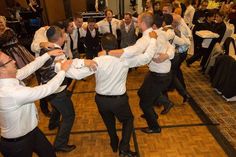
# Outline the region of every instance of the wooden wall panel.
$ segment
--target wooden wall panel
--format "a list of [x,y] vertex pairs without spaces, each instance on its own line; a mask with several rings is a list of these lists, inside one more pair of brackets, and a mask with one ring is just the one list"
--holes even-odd
[[71,0],[71,4],[72,14],[76,12],[82,12],[86,11],[86,0]]
[[65,19],[65,13],[64,9],[63,0],[45,0],[45,5],[49,24],[51,24],[57,21]]
[[5,0],[0,0],[0,15],[1,15],[7,16],[8,14],[7,13],[7,9],[6,11],[7,6]]

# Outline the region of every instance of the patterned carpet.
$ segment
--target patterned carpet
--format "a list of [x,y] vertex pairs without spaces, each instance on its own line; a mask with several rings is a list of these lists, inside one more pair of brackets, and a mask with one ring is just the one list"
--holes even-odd
[[218,124],[217,127],[224,136],[228,141],[234,148],[236,151],[236,102],[226,102],[222,97],[222,96],[216,93],[211,86],[211,84],[208,77],[200,72],[198,71],[199,67],[199,62],[195,62],[190,68],[185,65],[187,64],[183,64],[182,68],[184,73],[185,81],[186,79],[187,88],[189,93],[197,104],[199,105],[204,112],[210,119],[212,123],[217,124]]

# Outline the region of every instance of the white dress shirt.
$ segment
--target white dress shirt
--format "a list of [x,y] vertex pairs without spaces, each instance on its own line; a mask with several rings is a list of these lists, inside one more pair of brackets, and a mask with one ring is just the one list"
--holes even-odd
[[190,28],[194,25],[192,23],[194,14],[195,12],[195,8],[191,5],[189,5],[186,9],[185,13],[184,14],[184,19],[187,24],[188,24],[189,28]]
[[35,57],[38,57],[41,49],[40,47],[40,43],[43,42],[48,42],[47,35],[46,37],[47,27],[42,27],[36,31],[31,45],[31,50],[35,53]]
[[[109,23],[106,18],[102,20],[98,22],[97,21],[98,29],[98,30],[101,34],[110,33],[110,30]],[[117,19],[113,18],[112,19],[111,23],[112,27],[112,32],[117,38],[117,35],[116,30],[119,29],[120,29],[120,23],[121,21]]]
[[[155,56],[156,58],[161,53],[167,53],[169,57],[170,58],[161,63],[156,63],[153,61],[152,60],[148,66],[149,66],[149,70],[153,72],[160,73],[167,73],[170,71],[171,63],[169,59],[172,59],[174,56],[175,49],[174,48],[169,42],[164,32],[159,29],[157,30],[155,30],[158,36],[156,44],[157,44],[157,50]],[[152,30],[154,29],[150,28],[143,32],[143,36],[139,39],[137,41],[133,46],[130,46],[124,49],[124,53],[122,54],[121,58],[127,58],[143,53],[146,49],[150,41],[149,32],[154,31]]]
[[192,32],[188,26],[187,25],[183,18],[181,18],[179,26],[176,28],[181,32],[182,32],[184,36],[191,39],[192,37]]
[[65,76],[65,72],[61,71],[50,81],[44,85],[33,87],[28,87],[21,85],[19,81],[25,78],[34,72],[44,64],[50,57],[47,53],[40,57],[37,57],[34,61],[22,68],[18,70],[16,78],[12,78],[0,79],[0,118],[1,136],[5,138],[17,138],[25,135],[34,129],[38,124],[38,117],[37,110],[34,103],[37,100],[47,96],[54,92],[60,85],[63,81]]
[[[155,39],[151,39],[150,43],[145,53],[143,54],[138,55],[132,58],[128,58],[124,59],[111,56],[102,56],[94,58],[94,61],[96,61],[98,65],[97,70],[95,73],[96,81],[96,91],[98,94],[105,95],[121,95],[125,93],[126,91],[126,80],[129,68],[135,67],[149,63],[156,51],[157,45],[156,46],[156,41]],[[93,74],[94,72],[90,72],[88,68],[77,69],[72,67],[66,72],[66,77],[70,77],[74,79],[80,79],[89,75]]]
[[78,29],[78,28],[75,24],[73,21],[73,23],[74,29],[72,34],[71,35],[71,36],[73,40],[73,49],[77,49],[78,39],[78,30],[79,30],[80,35],[80,39],[81,37],[85,37],[86,35],[86,31],[83,27],[85,26],[83,25],[87,25],[87,22],[83,22],[82,27],[81,27]]

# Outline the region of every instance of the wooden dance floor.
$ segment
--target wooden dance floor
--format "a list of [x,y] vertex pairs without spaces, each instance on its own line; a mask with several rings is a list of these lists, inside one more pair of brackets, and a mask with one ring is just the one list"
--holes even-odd
[[[162,128],[162,132],[159,134],[146,134],[140,131],[140,128],[147,126],[145,120],[139,117],[142,113],[142,112],[138,105],[139,99],[137,95],[137,92],[148,70],[147,67],[141,67],[129,73],[127,84],[127,90],[128,92],[130,105],[134,116],[134,121],[135,131],[131,140],[131,150],[137,151],[139,157],[223,157],[228,156],[209,130],[209,127],[213,127],[218,124],[208,123],[201,120],[196,112],[189,103],[182,104],[182,97],[178,95],[178,93],[174,91],[169,93],[169,97],[175,105],[167,115],[161,115],[159,114],[163,107],[155,107],[156,112],[160,115],[158,120]],[[102,120],[98,112],[94,99],[95,93],[94,91],[95,87],[94,76],[86,78],[86,81],[74,81],[74,85],[72,98],[76,112],[76,119],[71,134],[69,143],[78,146],[75,150],[69,153],[57,153],[58,157],[119,157],[118,153],[113,153],[109,144],[109,138]],[[40,119],[39,126],[43,131],[51,142],[53,141],[57,130],[49,131],[48,128],[48,123],[49,119],[42,114],[39,108]],[[117,125],[119,136],[122,134],[120,130],[121,126],[118,122]],[[37,107],[39,106],[37,101]]]

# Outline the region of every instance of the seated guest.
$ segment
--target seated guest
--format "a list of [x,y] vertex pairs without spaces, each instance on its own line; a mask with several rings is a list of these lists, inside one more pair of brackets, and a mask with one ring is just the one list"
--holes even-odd
[[28,4],[29,8],[32,12],[36,13],[40,11],[40,6],[37,2],[36,0],[28,0]]
[[99,34],[98,30],[99,29],[95,28],[96,20],[92,18],[89,18],[87,22],[88,22],[88,24],[85,37],[84,36],[84,41],[86,56],[87,59],[94,59],[92,58],[97,57],[98,53],[101,49]]
[[17,68],[21,68],[25,66],[27,64],[34,60],[34,58],[31,54],[25,47],[20,44],[14,31],[6,26],[6,19],[4,16],[0,16],[0,49],[9,56],[13,58],[16,62],[16,64]]
[[61,71],[50,80],[47,84],[33,87],[27,87],[23,84],[22,80],[33,73],[39,68],[52,56],[58,56],[64,53],[60,50],[53,50],[39,57],[29,64],[18,70],[16,68],[16,61],[9,56],[2,52],[0,52],[0,119],[1,136],[0,145],[0,150],[4,157],[32,157],[33,151],[40,157],[57,157],[52,146],[43,133],[38,127],[38,115],[36,107],[34,103],[37,100],[47,96],[55,92],[63,81],[65,76],[65,71],[70,67],[70,62],[64,62],[61,66]]
[[113,18],[113,11],[111,9],[107,9],[105,12],[105,17],[106,15],[105,19],[102,20],[98,22],[97,23],[99,33],[103,34],[107,33],[111,33],[115,35],[117,38],[117,30],[121,28],[119,28],[120,24],[120,20],[119,20],[115,18]]

